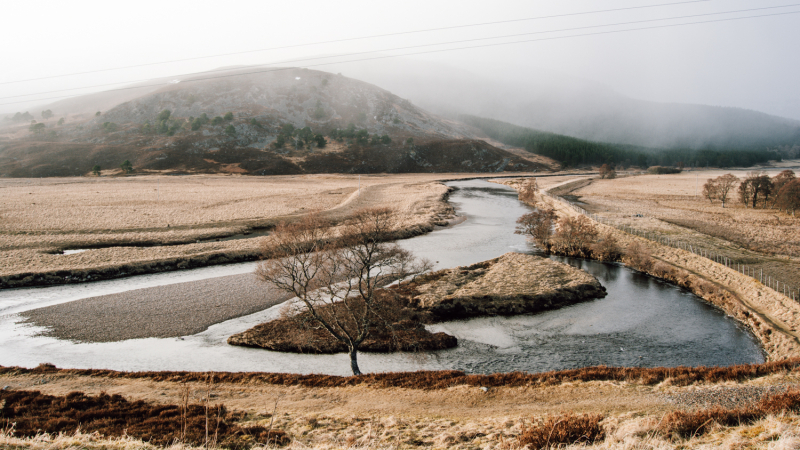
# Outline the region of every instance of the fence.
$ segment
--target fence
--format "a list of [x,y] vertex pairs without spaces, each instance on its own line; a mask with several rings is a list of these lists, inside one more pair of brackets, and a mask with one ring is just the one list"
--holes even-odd
[[617,224],[606,218],[589,212],[577,205],[563,198],[542,190],[541,193],[569,207],[575,211],[595,221],[620,230],[624,232],[644,238],[660,244],[687,251],[727,267],[752,278],[764,285],[794,301],[800,301],[800,291],[797,286],[790,285],[769,275],[765,276],[762,269],[757,269],[734,261],[727,257],[709,251],[696,245],[689,244],[671,237],[660,235],[655,232],[638,230],[630,226]]

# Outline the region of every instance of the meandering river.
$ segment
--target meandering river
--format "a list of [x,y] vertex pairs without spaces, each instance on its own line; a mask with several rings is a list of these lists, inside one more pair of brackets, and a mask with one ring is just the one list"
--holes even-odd
[[[615,264],[567,258],[553,258],[581,268],[595,275],[609,292],[606,298],[534,315],[482,318],[438,324],[431,328],[458,336],[458,348],[424,354],[359,354],[359,364],[364,372],[458,369],[475,374],[517,370],[536,372],[604,364],[616,366],[674,366],[723,365],[764,362],[763,354],[756,339],[738,323],[685,290]],[[245,263],[73,285],[0,291],[0,365],[32,367],[45,361],[66,368],[101,368],[123,370],[256,371],[348,375],[347,355],[295,355],[227,345],[226,337],[279,315],[280,306],[212,326],[204,332],[179,338],[137,339],[111,343],[76,343],[38,335],[43,330],[21,323],[19,313],[36,308],[96,296],[142,288],[252,272],[256,263]],[[478,180],[449,182],[456,190],[449,200],[466,219],[462,223],[400,242],[402,246],[435,262],[437,269],[465,265],[496,257],[510,251],[534,252],[522,236],[513,234],[516,218],[528,211],[511,188]]]

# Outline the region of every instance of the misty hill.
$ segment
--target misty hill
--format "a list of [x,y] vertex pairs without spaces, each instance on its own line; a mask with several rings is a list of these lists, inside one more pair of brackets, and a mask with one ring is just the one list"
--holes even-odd
[[779,159],[779,152],[769,150],[735,149],[726,150],[681,148],[675,149],[661,149],[619,144],[595,142],[519,126],[496,120],[470,116],[461,116],[462,121],[484,132],[487,136],[504,144],[522,148],[529,152],[556,160],[567,166],[611,164],[615,165],[647,167],[652,166],[671,166],[681,164],[699,167],[718,167],[749,166],[766,163],[771,160]]
[[[258,72],[250,67],[183,77],[172,77],[176,82],[155,90],[145,90],[108,110],[100,110],[99,104],[114,98],[114,94],[99,94],[45,106],[55,114],[49,119],[39,119],[38,129],[27,123],[5,121],[0,132],[0,176],[70,176],[87,174],[95,164],[104,169],[114,169],[127,159],[137,171],[165,171],[175,173],[207,173],[282,174],[316,172],[348,172],[352,173],[457,171],[464,172],[525,171],[548,168],[540,159],[511,153],[476,139],[475,131],[462,123],[440,118],[381,88],[358,80],[325,72],[291,68]],[[102,112],[99,116],[84,114],[96,108]]]
[[381,60],[381,64],[357,63],[334,65],[332,70],[340,70],[347,74],[384,87],[435,113],[452,116],[466,114],[499,120],[522,126],[596,142],[610,142],[652,148],[726,149],[750,149],[800,144],[800,122],[745,109],[672,103],[660,103],[627,98],[602,85],[573,76],[542,70],[521,69],[501,71],[483,67],[476,67],[483,75],[445,65],[403,58]]

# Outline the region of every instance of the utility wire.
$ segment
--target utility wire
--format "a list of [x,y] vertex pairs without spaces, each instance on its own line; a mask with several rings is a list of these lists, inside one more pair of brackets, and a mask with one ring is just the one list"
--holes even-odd
[[[392,55],[387,55],[344,61],[329,62],[305,65],[304,68],[322,66],[392,58],[407,56],[454,51],[526,43],[557,40],[580,37],[614,34],[636,31],[651,30],[712,23],[716,23],[757,18],[781,16],[800,14],[800,11],[787,12],[720,19],[675,24],[671,24],[618,30],[613,30],[579,34],[507,42],[486,44],[452,48],[423,51]],[[297,67],[289,67],[287,68],[280,68],[200,78],[195,78],[183,81],[185,83],[232,77],[297,69]],[[157,83],[143,86],[131,86],[103,91],[110,92],[167,85],[171,83]],[[35,101],[40,101],[73,97],[68,95],[61,96],[4,103],[0,103],[0,106]]]
[[0,85],[11,84],[95,73],[120,70],[189,61],[269,51],[319,45],[352,41],[430,32],[475,27],[529,21],[612,12],[688,4],[709,2],[714,0],[693,0],[678,2],[610,9],[590,11],[524,18],[442,27],[365,36],[323,41],[301,44],[296,44],[253,50],[218,54],[148,63],[88,71],[10,81],[0,82]]
[[[617,26],[701,17],[784,8],[800,6],[800,3],[794,4],[737,10],[709,13],[676,16],[665,18],[650,19],[589,26],[575,27],[498,36],[481,38],[476,38],[399,47],[377,50],[373,50],[307,58],[293,59],[254,65],[249,68],[272,66],[282,64],[312,61],[323,59],[339,58],[379,52],[386,52],[411,49],[496,39],[501,39],[533,35],[590,29]],[[12,96],[0,97],[1,100],[79,90],[149,81],[151,78],[93,85],[49,91],[45,91],[28,94],[21,94]],[[216,69],[209,71],[191,73],[182,75],[182,77],[188,77],[194,75],[205,75],[218,72],[230,72],[231,69]],[[157,83],[161,85],[170,83]]]

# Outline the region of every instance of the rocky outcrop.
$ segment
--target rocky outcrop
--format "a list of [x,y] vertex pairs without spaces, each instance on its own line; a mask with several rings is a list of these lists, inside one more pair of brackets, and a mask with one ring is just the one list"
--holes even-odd
[[508,253],[498,258],[468,266],[442,270],[418,278],[411,287],[411,307],[431,314],[436,321],[443,321],[478,316],[523,314],[553,309],[597,298],[605,297],[606,291],[596,278],[584,271],[546,258],[518,253]]

